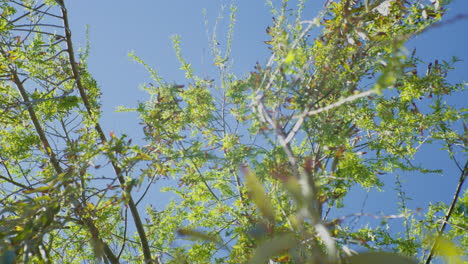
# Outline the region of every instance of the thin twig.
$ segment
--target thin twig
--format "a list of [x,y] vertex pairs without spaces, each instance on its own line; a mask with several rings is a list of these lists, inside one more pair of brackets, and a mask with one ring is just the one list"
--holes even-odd
[[38,26],[51,27],[63,29],[63,26],[53,24],[41,23],[37,23],[35,24],[25,24],[15,25],[15,27],[33,27]]
[[458,184],[455,191],[451,204],[444,218],[444,219],[437,236],[433,244],[432,245],[430,252],[427,259],[426,258],[425,264],[429,264],[431,261],[435,252],[436,248],[438,247],[439,241],[448,223],[454,209],[464,183],[468,174],[468,159],[465,163],[464,168],[461,172],[461,173]]
[[36,30],[26,29],[20,29],[14,28],[16,29],[12,29],[12,31],[17,31],[33,33],[42,34],[46,35],[55,36],[61,38],[63,38],[63,36],[48,32]]
[[119,253],[117,257],[119,260],[124,250],[126,243],[127,239],[127,235],[128,217],[128,208],[125,208],[124,226],[124,235],[122,245]]
[[156,173],[150,178],[150,182],[149,180],[147,187],[146,186],[145,190],[141,196],[137,201],[137,202],[135,203],[137,207],[138,205],[143,199],[146,195],[152,185],[153,182],[156,177]]

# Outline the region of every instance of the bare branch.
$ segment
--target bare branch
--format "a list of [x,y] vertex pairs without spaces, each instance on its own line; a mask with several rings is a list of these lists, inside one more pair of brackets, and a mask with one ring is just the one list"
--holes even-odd
[[287,136],[285,140],[286,143],[288,143],[294,138],[296,133],[298,132],[306,117],[318,114],[323,112],[328,111],[344,104],[370,95],[376,93],[376,91],[374,90],[369,90],[364,92],[353,95],[326,106],[326,107],[321,108],[310,111],[309,110],[305,111],[300,115],[296,116],[298,120],[291,131],[290,132]]
[[459,181],[457,186],[450,206],[445,216],[440,228],[438,232],[438,234],[433,244],[432,245],[429,255],[425,262],[425,264],[429,264],[434,256],[435,250],[437,248],[438,244],[440,238],[444,232],[448,222],[452,214],[459,197],[462,187],[465,181],[468,174],[468,159],[465,163],[464,167],[459,178]]

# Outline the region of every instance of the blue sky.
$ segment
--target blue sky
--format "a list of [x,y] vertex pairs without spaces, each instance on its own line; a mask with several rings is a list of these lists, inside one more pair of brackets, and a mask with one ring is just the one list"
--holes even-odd
[[[76,46],[85,46],[85,24],[90,26],[91,51],[89,61],[90,70],[102,89],[103,115],[102,121],[105,129],[127,134],[136,139],[142,135],[136,115],[131,113],[115,113],[115,107],[122,105],[133,108],[138,102],[146,99],[146,94],[137,87],[150,80],[147,72],[142,66],[130,60],[127,54],[132,51],[157,70],[166,81],[183,83],[183,73],[174,53],[170,37],[176,33],[182,37],[182,52],[200,76],[204,76],[211,73],[212,68],[206,31],[202,10],[206,9],[210,31],[222,5],[228,8],[231,1],[203,0],[194,1],[184,0],[161,1],[143,0],[130,2],[121,0],[82,0],[67,2]],[[263,41],[268,39],[265,29],[271,22],[271,15],[267,6],[262,0],[253,1],[239,0],[235,2],[238,9],[233,44],[234,72],[240,74],[249,72],[257,62],[265,63],[270,53]],[[450,59],[453,55],[463,59],[449,75],[449,80],[453,82],[468,80],[468,20],[466,19],[432,29],[413,39],[406,45],[410,49],[417,47],[417,54],[427,61]],[[442,168],[447,173],[443,176],[437,175],[400,174],[406,182],[404,189],[413,200],[409,202],[410,208],[427,207],[428,202],[441,200],[448,203],[453,195],[459,173],[437,146],[424,148],[418,158],[433,169]],[[397,199],[393,190],[395,177],[384,179],[389,185],[385,192],[371,192],[366,201],[366,209],[370,213],[377,213],[385,209],[385,213],[397,213],[392,209]],[[459,14],[468,14],[468,0],[454,0],[448,12],[444,17],[444,22]],[[362,190],[355,188],[347,202],[350,206],[346,213],[360,209],[366,195]],[[309,1],[313,3],[305,10],[304,19],[312,19],[324,1]],[[225,34],[228,17],[225,11],[225,18],[220,24],[219,36],[221,47],[225,44]],[[449,102],[467,108],[466,92],[461,96],[448,98]]]

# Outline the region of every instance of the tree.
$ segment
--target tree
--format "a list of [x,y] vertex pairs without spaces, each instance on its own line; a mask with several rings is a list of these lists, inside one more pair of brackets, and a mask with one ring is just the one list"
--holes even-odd
[[[86,66],[89,46],[80,52],[74,49],[66,5],[61,1],[30,1],[2,0],[1,4],[0,99],[1,182],[0,255],[3,263],[78,263],[94,261],[108,263],[264,263],[373,263],[377,258],[412,263],[409,259],[389,254],[370,253],[353,256],[360,247],[372,250],[392,250],[409,257],[418,257],[425,264],[437,255],[456,258],[468,244],[466,220],[467,195],[461,193],[467,172],[467,163],[459,160],[466,148],[466,112],[444,102],[446,97],[465,89],[464,84],[451,84],[445,79],[456,60],[426,63],[403,47],[407,40],[440,23],[449,1],[430,2],[390,0],[360,1],[328,1],[320,15],[312,20],[302,20],[303,1],[291,11],[286,0],[279,7],[270,2],[274,21],[266,30],[271,37],[267,44],[273,54],[265,65],[259,63],[247,76],[237,77],[230,72],[230,50],[236,9],[231,7],[227,50],[221,50],[213,33],[212,56],[220,76],[212,80],[199,77],[182,55],[179,37],[172,38],[176,54],[186,75],[186,84],[176,84],[164,81],[155,70],[133,53],[131,57],[148,69],[153,81],[144,86],[150,97],[135,109],[122,109],[139,112],[145,144],[135,144],[127,136],[103,131],[100,122],[99,87]],[[452,203],[430,205],[424,218],[404,205],[405,193],[401,191],[401,215],[379,216],[383,225],[351,228],[346,216],[330,220],[328,210],[340,207],[351,186],[384,187],[379,175],[405,171],[431,172],[411,162],[421,145],[441,143],[461,172]],[[146,195],[154,182],[170,179],[163,190],[177,197],[162,209],[154,208]],[[385,229],[385,222],[393,218],[402,218],[406,229],[403,235]],[[310,36],[312,30],[320,31],[315,38]],[[180,242],[182,237],[193,241]]]

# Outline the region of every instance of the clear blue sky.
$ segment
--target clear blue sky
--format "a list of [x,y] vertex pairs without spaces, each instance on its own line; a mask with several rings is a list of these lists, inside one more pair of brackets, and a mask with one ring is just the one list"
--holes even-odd
[[[166,81],[183,82],[183,73],[173,51],[170,37],[175,34],[182,36],[182,52],[200,76],[204,76],[212,68],[202,10],[206,8],[211,28],[222,4],[229,6],[230,1],[207,0],[192,1],[188,0],[156,1],[152,0],[127,1],[118,0],[82,0],[67,2],[74,34],[75,46],[84,46],[85,40],[84,33],[86,24],[90,25],[91,54],[89,60],[90,70],[102,89],[103,111],[103,123],[106,130],[126,134],[135,139],[143,135],[135,115],[130,113],[115,113],[116,106],[122,105],[130,107],[136,106],[138,100],[142,101],[146,99],[146,94],[138,89],[139,85],[150,80],[146,70],[141,66],[129,60],[127,54],[132,50],[150,65],[154,67]],[[263,42],[268,39],[264,29],[271,23],[271,15],[263,0],[250,1],[239,0],[235,2],[238,8],[233,45],[234,72],[242,74],[251,71],[256,62],[264,63],[269,56],[269,51]],[[465,60],[458,63],[456,69],[450,73],[449,80],[456,82],[468,79],[468,21],[467,19],[432,29],[410,41],[407,48],[417,47],[418,54],[428,61],[448,59],[453,55]],[[402,174],[403,180],[407,181],[404,188],[413,199],[408,205],[413,209],[420,207],[425,208],[430,201],[450,201],[458,179],[459,173],[437,147],[425,148],[418,158],[432,169],[442,169],[446,172],[444,176],[434,175]],[[390,177],[385,180],[389,185],[385,192],[371,192],[366,202],[366,212],[373,213],[396,213],[394,185],[395,177]],[[468,0],[454,0],[444,21],[459,14],[468,14]],[[350,206],[346,213],[358,211],[366,195],[356,187],[347,202]],[[304,19],[312,19],[324,2],[313,0],[304,15]],[[450,102],[467,107],[466,91],[463,96],[449,98]],[[221,46],[225,45],[225,27],[228,20],[227,14],[219,34]]]

